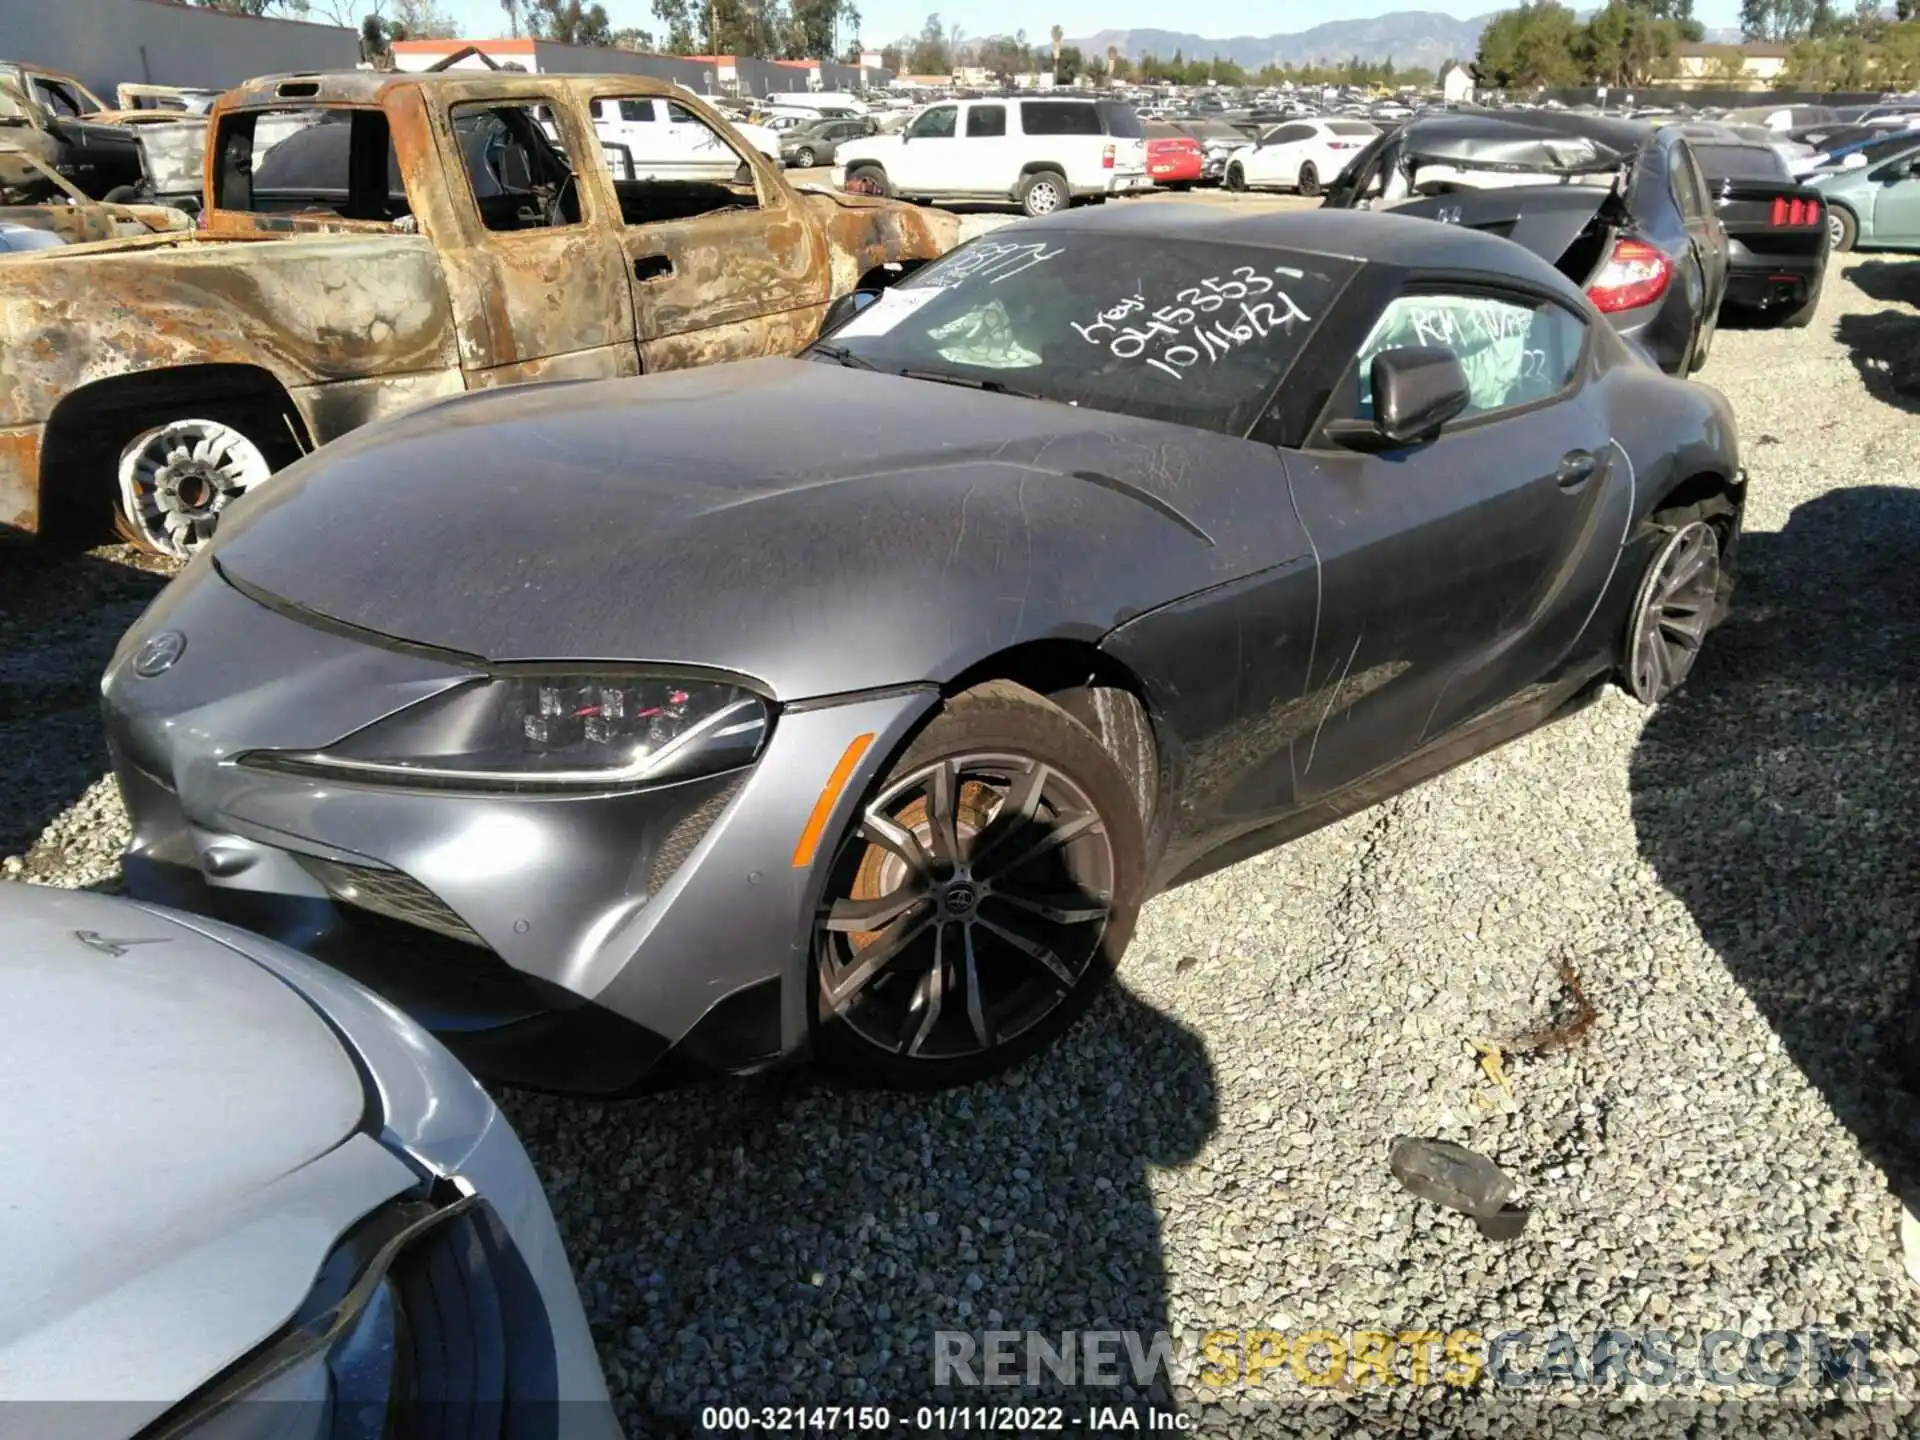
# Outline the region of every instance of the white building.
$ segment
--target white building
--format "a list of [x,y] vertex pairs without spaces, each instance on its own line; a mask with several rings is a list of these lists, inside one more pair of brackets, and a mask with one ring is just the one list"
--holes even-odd
[[1441,67],[1438,80],[1444,99],[1448,104],[1464,104],[1472,102],[1474,95],[1474,83],[1472,74],[1468,66],[1456,60],[1450,60]]

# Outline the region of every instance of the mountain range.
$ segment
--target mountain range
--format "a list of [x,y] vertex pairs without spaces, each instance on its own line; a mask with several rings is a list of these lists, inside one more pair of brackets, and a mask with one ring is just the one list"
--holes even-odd
[[1153,29],[1102,30],[1090,36],[1066,41],[1088,56],[1104,55],[1110,45],[1132,60],[1148,54],[1167,59],[1177,50],[1188,58],[1233,60],[1250,71],[1268,64],[1339,62],[1355,56],[1367,61],[1393,60],[1398,66],[1422,66],[1435,71],[1448,59],[1470,60],[1477,49],[1479,34],[1494,12],[1467,19],[1430,11],[1405,11],[1365,19],[1327,22],[1296,33],[1214,39],[1190,33]]
[[[1148,54],[1166,59],[1178,50],[1187,58],[1233,60],[1251,72],[1267,64],[1336,63],[1355,56],[1373,62],[1390,59],[1402,67],[1420,66],[1436,72],[1447,59],[1471,60],[1477,51],[1480,32],[1497,11],[1465,19],[1430,11],[1404,11],[1366,19],[1324,23],[1296,33],[1214,39],[1191,33],[1152,29],[1103,30],[1087,37],[1065,41],[1089,57],[1104,55],[1110,45],[1132,60]],[[1708,31],[1705,38],[1713,43],[1737,43],[1741,37],[1738,28]],[[1582,7],[1575,12],[1583,16],[1591,12]]]

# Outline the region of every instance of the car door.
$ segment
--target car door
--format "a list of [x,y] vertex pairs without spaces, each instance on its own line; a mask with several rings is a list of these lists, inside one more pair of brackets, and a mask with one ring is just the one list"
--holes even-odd
[[964,133],[958,143],[961,157],[955,189],[975,194],[1009,194],[1013,190],[1018,168],[1007,132],[1007,105],[1002,102],[975,101],[966,105],[962,128]]
[[1889,163],[1870,175],[1874,197],[1871,239],[1874,244],[1907,246],[1920,245],[1920,154],[1908,154]]
[[1287,459],[1295,504],[1320,557],[1322,596],[1309,688],[1320,717],[1292,743],[1297,801],[1309,802],[1372,775],[1498,705],[1548,673],[1578,640],[1612,572],[1631,512],[1633,477],[1586,379],[1590,321],[1569,305],[1520,290],[1439,282],[1409,288],[1386,305],[1330,401],[1316,434],[1332,420],[1371,417],[1371,360],[1390,348],[1437,345],[1455,352],[1473,392],[1468,408],[1429,442],[1364,453],[1310,438],[1305,452]]
[[957,143],[958,106],[952,103],[930,106],[914,119],[902,133],[902,143],[889,164],[889,178],[895,190],[904,195],[949,193],[952,189],[951,175]]
[[1309,123],[1293,123],[1280,126],[1266,134],[1259,148],[1254,151],[1249,179],[1259,184],[1290,185],[1296,183],[1303,142],[1311,141],[1316,132],[1315,126]]
[[[648,371],[797,352],[812,338],[829,295],[830,275],[824,232],[802,211],[798,199],[763,171],[755,153],[686,104],[660,100],[668,125],[704,131],[672,141],[694,164],[669,174],[626,177],[603,156],[593,179],[613,210],[633,314],[639,366]],[[602,100],[625,102],[611,83]]]
[[1668,153],[1669,189],[1682,217],[1698,278],[1696,312],[1703,326],[1713,323],[1728,283],[1730,255],[1725,229],[1715,213],[1709,188],[1687,144],[1677,140]]

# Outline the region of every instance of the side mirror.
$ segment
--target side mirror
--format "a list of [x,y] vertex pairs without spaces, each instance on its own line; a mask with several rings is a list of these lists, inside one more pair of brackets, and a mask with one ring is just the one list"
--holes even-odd
[[861,288],[840,296],[830,302],[823,320],[820,333],[823,336],[835,331],[881,297],[882,291]]
[[1349,419],[1333,422],[1327,433],[1337,443],[1356,449],[1385,449],[1425,442],[1435,437],[1446,422],[1460,414],[1470,402],[1470,385],[1456,355],[1442,347],[1402,347],[1381,352],[1371,361],[1370,374],[1374,415],[1372,420]]

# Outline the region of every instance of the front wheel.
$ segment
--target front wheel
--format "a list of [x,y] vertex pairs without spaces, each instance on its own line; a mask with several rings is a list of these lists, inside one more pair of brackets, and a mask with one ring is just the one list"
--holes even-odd
[[892,198],[892,191],[884,171],[878,165],[856,165],[849,170],[843,188],[847,193],[868,195],[884,198]]
[[856,1082],[917,1089],[967,1083],[1001,1072],[1053,1043],[1088,1006],[1127,946],[1143,895],[1145,866],[1142,820],[1118,767],[1086,726],[1038,694],[1007,682],[990,682],[954,698],[869,793],[831,864],[814,927],[815,1047],[824,1066]]
[[1625,680],[1630,693],[1645,705],[1658,704],[1686,680],[1723,601],[1721,548],[1715,527],[1703,520],[1692,518],[1671,531],[1656,552],[1642,582],[1630,622]]
[[1070,192],[1065,176],[1055,171],[1039,171],[1027,176],[1020,184],[1016,197],[1024,213],[1031,217],[1042,217],[1068,208],[1071,202]]
[[1304,197],[1313,197],[1319,195],[1322,189],[1316,166],[1311,162],[1303,162],[1298,172],[1297,185],[1298,193]]
[[1852,250],[1857,240],[1857,222],[1850,212],[1838,206],[1830,206],[1828,212],[1828,233],[1830,251],[1838,253],[1844,253]]
[[813,168],[816,163],[816,156],[813,148],[804,146],[795,152],[794,163],[797,168]]

